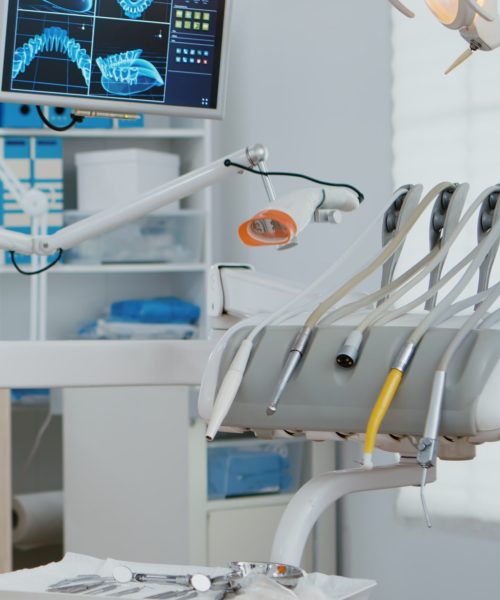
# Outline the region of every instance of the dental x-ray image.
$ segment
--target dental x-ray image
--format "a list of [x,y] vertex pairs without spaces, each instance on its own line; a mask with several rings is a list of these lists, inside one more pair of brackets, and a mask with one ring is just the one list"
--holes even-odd
[[164,97],[167,67],[168,41],[168,27],[164,24],[162,36],[158,36],[158,28],[156,24],[132,21],[115,21],[107,19],[100,19],[95,28],[94,37],[94,62],[92,66],[90,93],[97,96],[131,96],[145,98],[154,101],[162,101]]
[[33,12],[24,12],[19,15],[17,34],[15,40],[15,48],[12,61],[12,77],[17,89],[35,90],[56,93],[82,93],[88,90],[91,72],[91,49],[92,29],[89,25],[89,19],[77,16],[66,16],[59,14],[43,15]]
[[94,9],[94,0],[20,0],[19,5],[20,9],[32,10],[46,12],[50,11],[61,12],[66,12],[86,14],[91,14]]
[[126,19],[132,21],[137,21],[160,22],[165,23],[170,21],[172,0],[96,0],[97,4],[96,11],[97,16],[118,19]]

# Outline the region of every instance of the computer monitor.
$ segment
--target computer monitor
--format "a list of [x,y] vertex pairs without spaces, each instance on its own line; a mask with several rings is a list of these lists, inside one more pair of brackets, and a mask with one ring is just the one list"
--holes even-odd
[[120,113],[148,113],[188,117],[221,118],[223,114],[227,65],[228,25],[231,0],[0,0],[0,101],[57,106]]

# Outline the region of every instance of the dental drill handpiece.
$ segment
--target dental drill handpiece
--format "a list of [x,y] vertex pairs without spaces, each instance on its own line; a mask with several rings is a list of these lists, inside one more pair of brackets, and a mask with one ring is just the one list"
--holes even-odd
[[491,289],[487,297],[473,314],[469,317],[450,343],[439,364],[434,376],[430,402],[423,435],[418,444],[417,462],[424,470],[423,484],[425,485],[425,474],[428,469],[435,466],[438,454],[439,444],[439,431],[443,407],[446,381],[446,372],[455,352],[472,330],[476,328],[486,315],[488,310],[500,295],[500,283],[496,283]]
[[275,414],[283,393],[299,364],[308,345],[313,329],[307,326],[303,326],[299,331],[293,341],[286,359],[285,364],[281,371],[279,379],[274,391],[271,401],[266,410],[267,415],[271,416]]

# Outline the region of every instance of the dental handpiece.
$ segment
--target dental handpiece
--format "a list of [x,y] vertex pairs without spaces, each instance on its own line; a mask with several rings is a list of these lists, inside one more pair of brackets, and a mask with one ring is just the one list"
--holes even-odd
[[475,329],[486,316],[489,309],[500,296],[500,282],[491,288],[487,297],[473,314],[469,317],[450,343],[442,357],[435,373],[429,406],[423,435],[418,444],[417,462],[422,468],[427,469],[435,465],[438,453],[438,438],[444,400],[446,380],[446,372],[453,357],[458,348],[464,341],[471,331]]

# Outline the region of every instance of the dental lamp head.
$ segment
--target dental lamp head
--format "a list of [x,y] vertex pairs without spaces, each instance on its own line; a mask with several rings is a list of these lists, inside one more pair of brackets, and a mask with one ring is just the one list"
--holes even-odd
[[295,244],[296,237],[312,221],[320,222],[341,223],[341,212],[353,211],[359,207],[360,199],[356,192],[346,187],[312,187],[295,191],[273,201],[264,209],[241,225],[238,232],[241,241],[248,246],[284,246],[289,247]]
[[[463,63],[467,59],[477,50],[490,51],[500,46],[500,17],[498,13],[498,0],[425,0],[428,7],[441,24],[450,29],[459,31],[461,36],[468,42],[469,48],[459,56],[447,70],[447,74]],[[389,0],[394,7],[407,16],[412,17],[413,13],[397,0]]]

